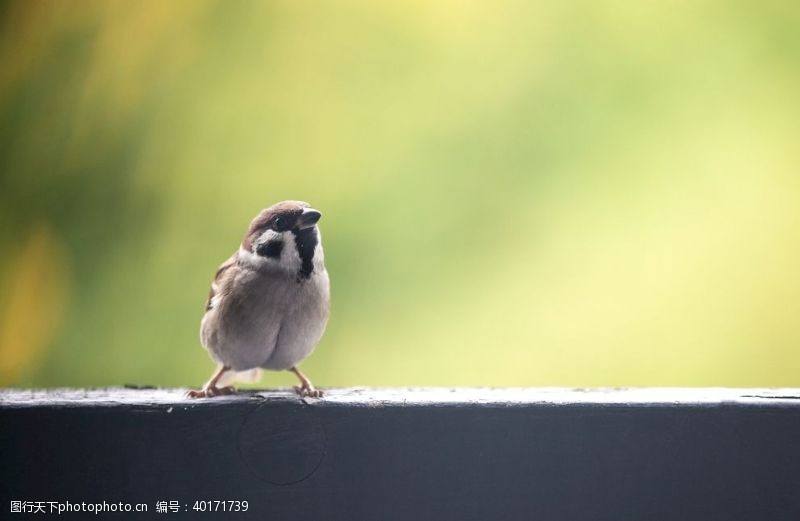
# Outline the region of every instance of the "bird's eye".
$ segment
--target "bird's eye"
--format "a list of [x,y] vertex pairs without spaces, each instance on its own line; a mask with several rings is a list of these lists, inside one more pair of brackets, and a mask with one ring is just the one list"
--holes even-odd
[[274,223],[274,227],[276,230],[280,230],[284,228],[286,224],[286,219],[283,217],[277,217]]

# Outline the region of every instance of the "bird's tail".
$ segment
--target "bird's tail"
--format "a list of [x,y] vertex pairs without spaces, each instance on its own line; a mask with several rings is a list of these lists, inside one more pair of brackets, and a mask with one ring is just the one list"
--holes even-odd
[[217,383],[218,388],[230,385],[236,381],[247,383],[254,383],[260,380],[263,371],[259,368],[256,368],[244,371],[226,371],[220,378]]

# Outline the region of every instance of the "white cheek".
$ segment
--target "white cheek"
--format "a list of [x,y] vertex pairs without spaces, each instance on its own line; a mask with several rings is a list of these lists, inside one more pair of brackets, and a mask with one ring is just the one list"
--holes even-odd
[[291,233],[287,233],[284,239],[284,246],[281,254],[280,261],[281,266],[290,271],[294,272],[300,269],[301,265],[301,261],[295,242],[293,235]]
[[241,265],[245,267],[252,268],[256,269],[266,264],[267,259],[256,254],[241,247],[240,246],[238,253],[238,259]]
[[315,247],[313,260],[315,272],[320,272],[325,269],[324,260],[324,254],[322,246],[322,241],[321,232],[319,228],[317,228],[317,243]]
[[[266,230],[253,242],[253,251],[248,251],[240,248],[239,252],[239,256],[246,264],[257,268],[263,266],[271,266],[294,272],[300,268],[301,262],[296,246],[292,232],[277,232],[273,230]],[[273,240],[277,240],[283,243],[281,254],[277,259],[259,255],[253,252],[259,247]]]
[[254,242],[254,249],[259,246],[267,243],[272,240],[285,240],[284,233],[280,233],[273,230],[265,230]]

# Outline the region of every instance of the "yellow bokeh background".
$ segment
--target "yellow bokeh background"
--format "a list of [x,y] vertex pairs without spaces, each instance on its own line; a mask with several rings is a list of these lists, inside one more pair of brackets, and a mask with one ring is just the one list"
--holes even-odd
[[[213,368],[198,342],[198,328],[209,283],[218,264],[236,248],[250,219],[262,208],[283,199],[306,199],[325,214],[321,223],[332,286],[332,317],[325,338],[303,368],[320,385],[797,386],[800,379],[800,3],[778,1],[554,2],[530,1],[486,2],[60,1],[5,2],[0,9],[0,335],[0,386],[198,385]],[[292,375],[269,373],[260,386],[288,385]]]

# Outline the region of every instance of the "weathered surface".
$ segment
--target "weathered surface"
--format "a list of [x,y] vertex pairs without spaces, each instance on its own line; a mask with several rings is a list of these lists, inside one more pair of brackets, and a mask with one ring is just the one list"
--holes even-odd
[[[800,519],[800,390],[664,389],[602,390],[532,389],[330,389],[322,400],[300,399],[288,391],[262,391],[204,400],[185,400],[182,390],[101,389],[97,390],[0,390],[0,512],[9,513],[10,501],[137,502],[148,503],[150,514],[105,514],[120,519],[212,517],[218,519],[417,519],[674,520]],[[248,512],[196,513],[192,508],[197,500],[248,500]],[[156,501],[179,501],[179,513],[155,514]]]

